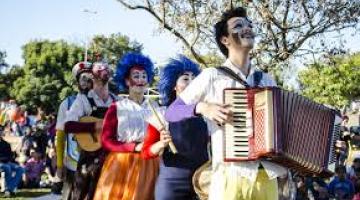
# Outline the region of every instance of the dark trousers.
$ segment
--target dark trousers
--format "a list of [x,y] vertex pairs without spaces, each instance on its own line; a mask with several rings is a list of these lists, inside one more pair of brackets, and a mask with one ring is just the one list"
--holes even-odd
[[62,200],[70,200],[71,198],[71,194],[73,190],[73,185],[75,177],[75,172],[70,170],[65,167],[64,170],[64,177],[65,177],[63,181],[62,198]]
[[102,166],[106,156],[104,151],[101,149],[94,152],[81,151],[76,173],[75,172],[75,178],[73,186],[73,191],[71,195],[71,200],[92,200],[96,190],[97,182],[99,178]]

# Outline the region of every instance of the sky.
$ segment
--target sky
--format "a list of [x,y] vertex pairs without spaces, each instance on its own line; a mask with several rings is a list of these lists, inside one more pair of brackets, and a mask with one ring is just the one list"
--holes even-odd
[[[11,65],[16,64],[23,64],[22,53],[21,46],[34,39],[48,39],[52,40],[63,39],[67,41],[77,43],[85,46],[86,42],[94,35],[99,34],[109,35],[113,33],[121,33],[130,37],[131,40],[135,40],[143,44],[145,54],[149,56],[156,62],[163,62],[168,58],[174,56],[182,51],[182,47],[180,43],[175,41],[175,37],[168,33],[156,33],[157,22],[148,14],[143,11],[134,11],[125,9],[122,5],[115,0],[16,0],[0,0],[1,25],[2,29],[0,33],[0,50],[8,52],[5,61]],[[91,12],[83,12],[88,9]]]
[[[63,39],[69,42],[73,42],[85,46],[86,42],[90,40],[93,35],[100,34],[109,35],[113,33],[121,33],[130,37],[131,40],[135,40],[143,44],[145,54],[151,57],[155,63],[163,63],[166,59],[182,52],[182,46],[180,42],[176,42],[175,37],[166,31],[161,34],[154,32],[158,24],[152,16],[144,11],[135,11],[124,8],[120,3],[115,0],[10,0],[0,0],[1,25],[2,29],[0,33],[0,50],[7,52],[7,57],[5,61],[11,65],[16,64],[23,64],[22,53],[21,46],[34,39],[45,39],[54,40]],[[351,52],[360,51],[360,39],[359,35],[351,37],[348,35],[349,41],[345,46]],[[88,9],[91,12],[83,12]]]

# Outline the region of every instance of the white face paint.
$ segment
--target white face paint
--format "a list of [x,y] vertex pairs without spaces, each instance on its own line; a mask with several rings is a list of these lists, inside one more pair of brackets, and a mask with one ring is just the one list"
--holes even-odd
[[83,91],[90,90],[92,86],[93,77],[91,73],[87,73],[85,72],[81,74],[80,73],[79,80],[79,84],[78,82],[81,91]]
[[236,44],[241,45],[241,47],[249,48],[253,48],[255,41],[255,35],[253,31],[252,30],[253,26],[251,21],[249,19],[242,17],[234,17],[230,19],[229,19],[227,23],[228,23],[228,31],[230,35],[233,39]]
[[190,83],[195,77],[195,74],[194,76],[193,72],[188,71],[186,72],[178,78],[176,84],[175,89],[177,97]]
[[127,80],[127,84],[129,88],[129,90],[133,91],[136,93],[143,93],[147,90],[148,84],[148,79],[146,71],[143,68],[139,67],[135,67],[131,68],[129,76]]

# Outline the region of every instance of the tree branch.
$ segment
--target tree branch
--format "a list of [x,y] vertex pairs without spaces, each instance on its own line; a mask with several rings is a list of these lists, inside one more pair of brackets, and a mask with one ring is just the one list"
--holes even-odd
[[194,2],[196,1],[193,0],[189,0],[189,1],[191,5],[193,17],[195,22],[195,26],[196,34],[193,40],[190,45],[192,48],[195,45],[198,40],[199,36],[200,36],[200,32],[199,23],[197,17],[196,10]]
[[312,17],[311,17],[307,7],[305,1],[302,0],[301,3],[302,8],[303,8],[305,13],[308,20],[308,21],[310,28],[314,29],[315,28],[313,24]]
[[163,21],[155,12],[154,10],[149,7],[147,7],[139,5],[133,6],[127,3],[122,0],[116,0],[120,3],[127,8],[133,10],[139,9],[147,11],[149,13],[157,20],[161,23],[163,24],[164,28],[172,33],[183,42],[186,47],[187,48],[188,48],[193,55],[196,60],[202,64],[206,66],[207,66],[207,64],[195,50],[185,38],[183,35],[168,24]]

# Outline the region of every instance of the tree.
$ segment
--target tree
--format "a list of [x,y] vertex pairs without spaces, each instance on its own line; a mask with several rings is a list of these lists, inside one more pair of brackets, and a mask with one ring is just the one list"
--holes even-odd
[[3,69],[8,67],[9,66],[6,62],[5,60],[6,56],[6,52],[4,51],[0,51],[0,73],[2,73]]
[[10,92],[12,87],[11,87],[13,82],[24,74],[23,68],[22,68],[19,66],[12,66],[8,72],[4,73],[5,74],[0,73],[0,100],[7,100],[11,98]]
[[91,56],[93,62],[97,60],[97,55],[101,55],[110,65],[116,65],[119,59],[127,52],[133,51],[136,52],[140,52],[142,49],[142,45],[139,43],[135,41],[130,41],[129,37],[126,36],[119,33],[115,34],[111,34],[110,36],[98,35],[94,36],[90,44],[89,52]]
[[318,62],[310,65],[304,70],[299,73],[299,80],[301,87],[302,94],[320,103],[331,105],[340,109],[344,106],[347,106],[354,100],[360,99],[360,52],[351,56],[337,55],[331,57],[323,61]]
[[360,1],[334,0],[272,0],[266,1],[234,0],[188,0],[184,1],[166,0],[116,0],[126,8],[134,10],[142,10],[148,13],[159,22],[158,28],[160,31],[167,30],[183,43],[186,48],[191,52],[196,60],[202,64],[208,65],[202,56],[208,50],[212,51],[216,46],[213,37],[213,23],[217,21],[222,11],[231,7],[240,6],[245,6],[251,19],[256,20],[256,32],[260,40],[258,46],[253,52],[255,60],[264,70],[274,70],[275,68],[288,67],[285,62],[293,56],[298,57],[306,54],[322,52],[328,48],[328,44],[324,37],[325,33],[337,32],[347,28],[358,28],[358,24],[360,13]]
[[[57,41],[41,40],[28,42],[23,48],[23,57],[25,61],[25,65],[21,69],[23,70],[22,75],[18,77],[6,86],[11,86],[10,92],[10,96],[14,98],[21,104],[24,104],[34,112],[38,107],[48,113],[56,111],[62,100],[70,94],[74,94],[77,89],[71,73],[72,67],[78,62],[84,60],[84,49],[75,44],[70,44],[62,40]],[[131,40],[127,37],[120,34],[113,34],[108,37],[99,35],[94,37],[89,48],[90,61],[94,62],[97,59],[95,55],[101,55],[111,63],[109,64],[115,64],[118,59],[127,51],[141,51],[143,45]],[[4,75],[9,76],[10,74]]]
[[74,91],[71,73],[72,66],[79,61],[83,59],[83,49],[75,45],[69,44],[62,40],[58,41],[38,40],[40,41],[32,41],[23,46],[23,57],[25,61],[25,65],[23,66],[24,74],[13,83],[13,87],[10,94],[21,104],[26,105],[30,110],[35,111],[38,107],[47,112],[47,113],[55,111],[62,99],[63,99]]
[[[115,71],[115,68],[118,61],[125,53],[130,52],[141,52],[143,48],[141,44],[136,41],[132,41],[126,36],[118,33],[116,34],[111,34],[110,36],[98,35],[94,36],[89,46],[90,61],[95,62],[95,61],[103,59],[107,61],[112,69]],[[111,79],[109,83],[109,88],[111,92],[118,93],[119,91],[115,84]]]

